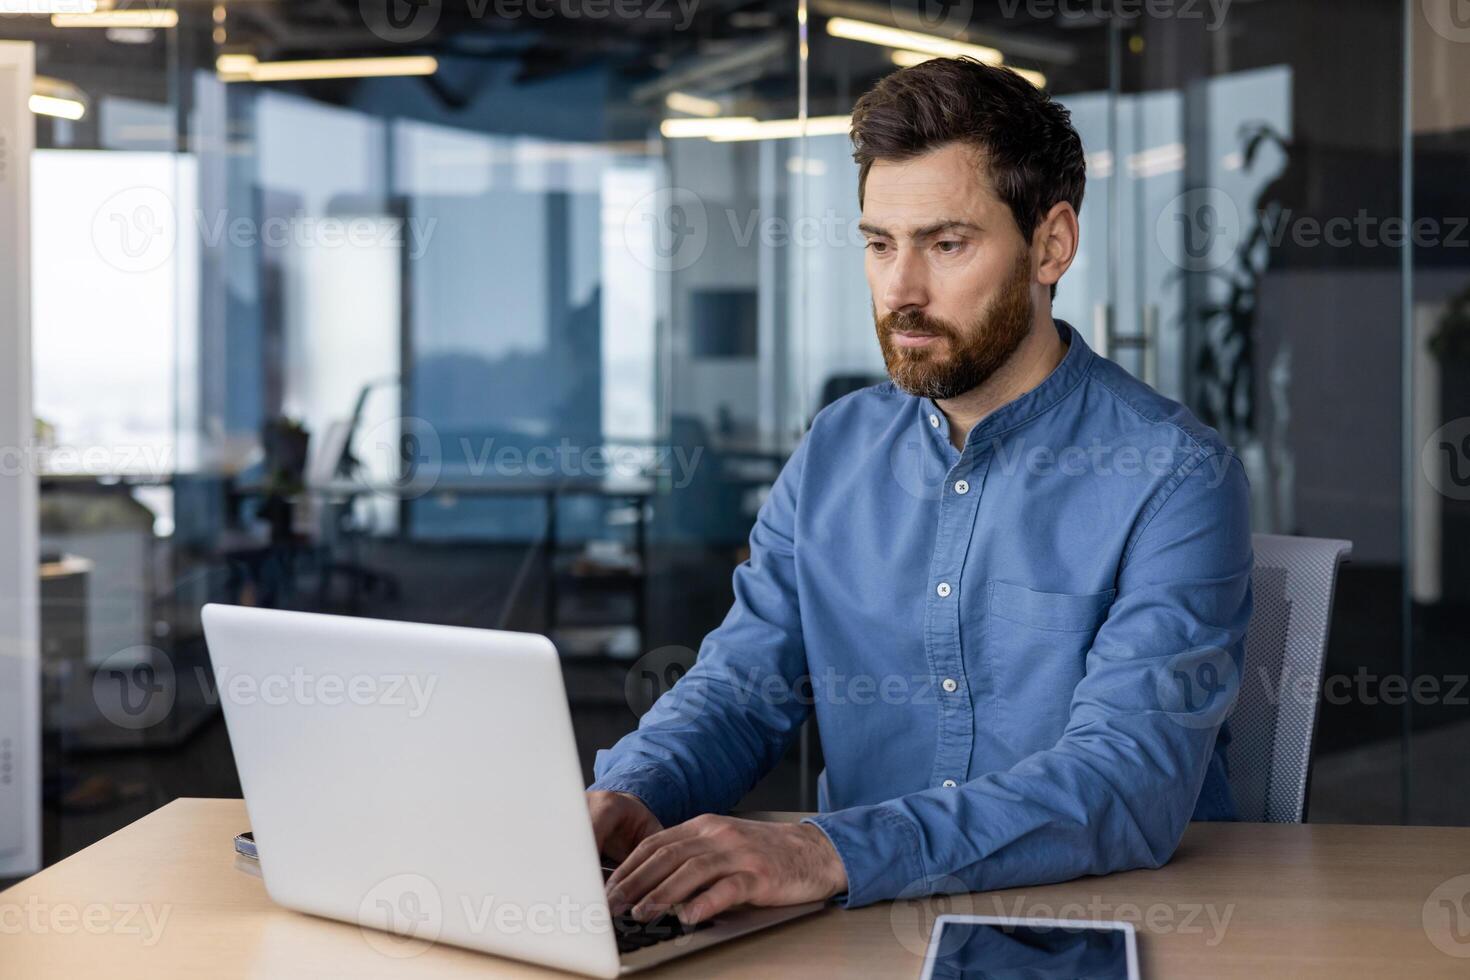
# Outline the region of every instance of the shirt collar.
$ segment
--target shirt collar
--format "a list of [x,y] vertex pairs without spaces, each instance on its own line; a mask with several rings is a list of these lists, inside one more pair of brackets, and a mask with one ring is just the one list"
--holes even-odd
[[[977,438],[992,438],[1049,410],[1067,396],[1088,373],[1096,356],[1076,329],[1064,320],[1055,319],[1054,324],[1060,336],[1068,346],[1062,360],[1039,385],[993,412],[972,429],[966,440],[966,451],[976,444]],[[949,420],[933,399],[922,397],[914,399],[922,425],[949,447]],[[931,425],[931,417],[938,420],[938,426]]]

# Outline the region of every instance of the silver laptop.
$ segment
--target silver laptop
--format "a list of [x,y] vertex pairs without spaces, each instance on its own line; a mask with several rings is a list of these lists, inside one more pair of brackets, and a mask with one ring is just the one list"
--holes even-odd
[[201,616],[268,895],[286,908],[358,924],[366,940],[389,957],[411,955],[438,941],[599,977],[632,972],[822,909],[822,902],[776,909],[739,908],[686,932],[671,915],[647,927],[612,918],[605,899],[604,870],[595,846],[557,653],[549,639],[535,635],[207,604]]

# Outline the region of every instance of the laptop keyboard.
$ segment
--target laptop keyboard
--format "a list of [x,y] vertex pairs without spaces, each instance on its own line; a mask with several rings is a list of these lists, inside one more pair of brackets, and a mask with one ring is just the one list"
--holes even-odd
[[[640,922],[628,915],[614,916],[613,923],[620,953],[631,953],[667,940],[690,934],[710,925],[711,921],[702,922],[690,927],[685,925],[672,913],[667,913],[646,923]],[[617,867],[617,863],[603,856],[601,860],[604,881],[610,876]]]
[[639,922],[628,915],[616,916],[613,921],[620,953],[631,953],[667,940],[690,934],[707,926],[708,922],[697,923],[693,926],[685,926],[675,914],[667,913],[646,923]]

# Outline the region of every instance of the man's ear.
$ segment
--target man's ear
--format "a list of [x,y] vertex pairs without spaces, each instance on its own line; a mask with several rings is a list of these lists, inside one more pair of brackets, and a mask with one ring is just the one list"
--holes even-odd
[[1059,282],[1074,260],[1078,246],[1079,230],[1077,213],[1069,203],[1059,202],[1053,206],[1038,225],[1033,237],[1033,250],[1040,256],[1036,274],[1037,280],[1041,285],[1050,287]]

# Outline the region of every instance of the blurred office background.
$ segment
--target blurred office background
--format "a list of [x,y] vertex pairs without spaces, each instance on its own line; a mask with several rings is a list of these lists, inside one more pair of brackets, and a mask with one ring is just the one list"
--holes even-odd
[[[813,414],[837,396],[883,378],[863,275],[846,116],[854,99],[895,66],[958,50],[1021,69],[1070,107],[1089,154],[1082,248],[1054,307],[1095,345],[1221,430],[1251,473],[1257,530],[1352,539],[1336,602],[1311,802],[1313,821],[1470,823],[1463,745],[1470,727],[1470,98],[1470,26],[1447,4],[1409,0],[1237,0],[1229,5],[828,0],[682,0],[364,3],[348,0],[98,5],[110,20],[5,14],[0,37],[37,45],[37,145],[32,161],[34,392],[40,483],[45,859],[48,864],[178,796],[240,793],[198,622],[207,600],[551,633],[560,644],[583,763],[626,731],[723,617],[756,508]],[[749,802],[766,807],[811,807],[819,747],[805,736]]]

